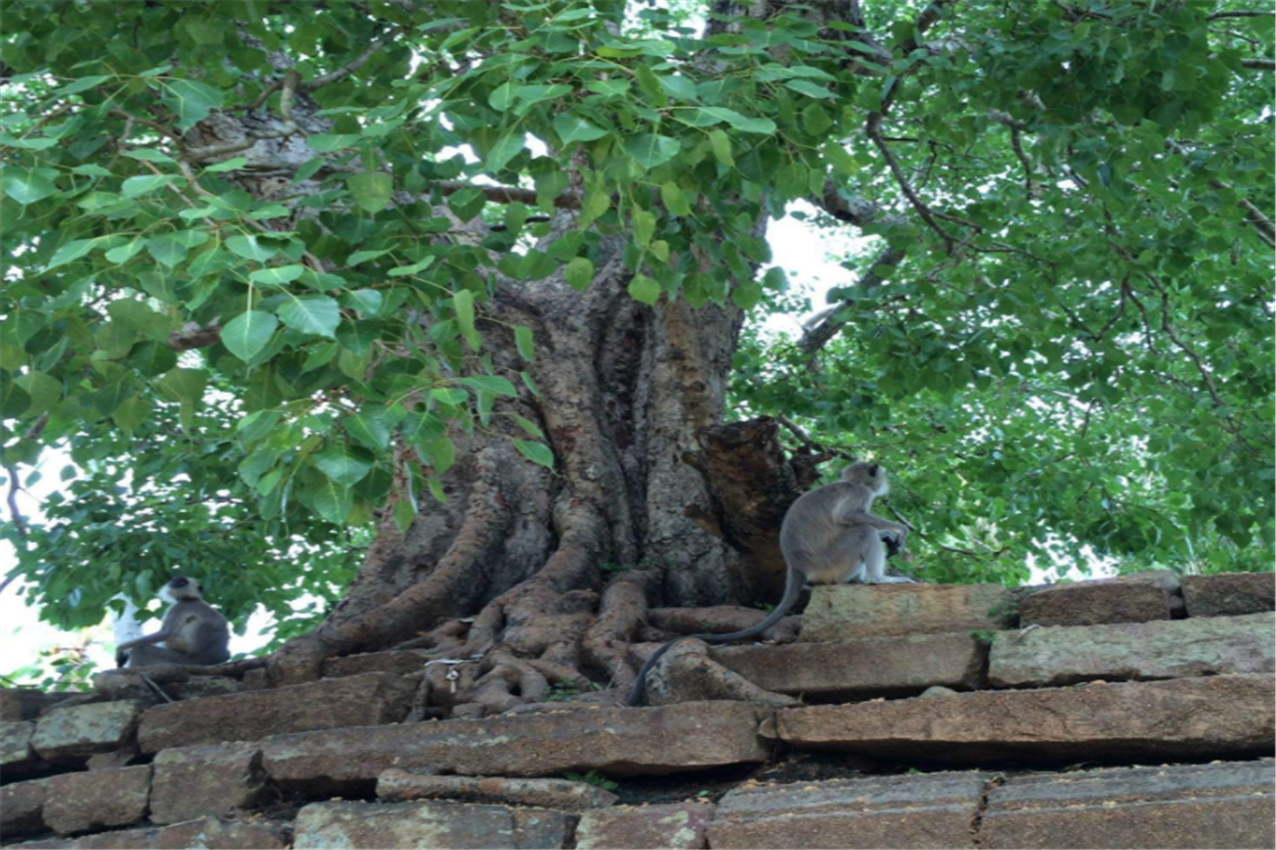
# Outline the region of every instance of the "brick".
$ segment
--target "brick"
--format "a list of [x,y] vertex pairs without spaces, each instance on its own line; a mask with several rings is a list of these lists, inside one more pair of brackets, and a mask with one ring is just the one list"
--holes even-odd
[[804,614],[801,641],[818,642],[904,635],[1003,629],[1009,626],[1012,619],[1013,597],[1002,586],[989,584],[959,585],[888,584],[884,585],[840,585],[815,587]]
[[1221,617],[1073,627],[1049,627],[999,634],[991,649],[989,680],[996,687],[1067,685],[1090,680],[1149,680],[1236,673],[1271,673],[1276,670],[1276,612],[1235,617]]
[[384,802],[406,802],[420,800],[455,800],[467,802],[524,805],[563,810],[582,810],[615,805],[618,799],[616,795],[594,785],[564,779],[442,776],[415,773],[392,768],[379,775],[376,788],[377,798]]
[[1270,753],[1274,744],[1273,678],[1269,675],[1229,675],[1150,682],[1111,683],[1027,691],[979,692],[947,696],[780,710],[775,720],[778,737],[799,748],[837,751],[881,758],[955,764],[985,764],[1003,762],[1060,763],[1138,758],[1213,758],[1258,756]]
[[30,761],[36,757],[30,745],[35,729],[35,723],[31,721],[6,721],[0,723],[0,766],[7,770],[15,765]]
[[64,774],[51,777],[43,815],[45,822],[57,833],[64,835],[130,825],[146,816],[152,768],[148,765],[107,770]]
[[43,817],[43,808],[47,798],[50,779],[45,778],[20,782],[13,782],[0,787],[0,834],[6,839],[44,832],[46,827]]
[[49,709],[39,718],[30,744],[44,758],[87,757],[96,753],[113,751],[126,746],[132,741],[144,703],[132,700],[122,700],[65,707],[59,706]]
[[934,684],[966,690],[983,688],[987,654],[986,645],[964,632],[815,643],[804,642],[771,646],[716,647],[711,653],[714,660],[766,690],[827,700],[916,695]]
[[29,688],[0,688],[0,721],[5,722],[35,720],[43,709],[71,696],[70,693],[52,694]]
[[637,850],[668,848],[675,850],[696,850],[707,847],[707,829],[716,809],[712,804],[691,802],[663,805],[617,807],[586,812],[582,815],[576,831],[576,850],[623,850],[628,847]]
[[712,848],[759,848],[778,847],[831,848],[974,848],[971,826],[980,805],[988,776],[979,772],[883,776],[778,785],[744,786],[722,797],[715,820],[709,825],[708,836]]
[[1183,593],[1189,617],[1236,615],[1265,612],[1276,608],[1276,574],[1269,572],[1254,573],[1227,573],[1208,575],[1184,576],[1182,580]]
[[1141,622],[1170,619],[1172,613],[1171,594],[1161,587],[1150,583],[1123,583],[1103,581],[1056,585],[1033,593],[1022,600],[1019,606],[1019,621],[1021,626],[1036,625],[1048,626],[1059,625],[1076,626],[1123,622]]
[[568,711],[337,730],[277,736],[262,741],[265,767],[273,779],[289,787],[333,791],[368,787],[382,771],[397,767],[467,775],[551,776],[570,771],[596,770],[612,776],[659,774],[765,761],[768,749],[757,735],[758,717],[753,706],[739,702],[720,701],[681,704],[665,708],[594,707]]
[[48,850],[283,850],[290,846],[291,824],[286,822],[262,820],[244,821],[210,818],[205,818],[172,825],[106,832],[71,840],[65,839],[44,840],[20,845],[33,850],[44,848]]
[[154,773],[150,803],[152,822],[162,824],[191,820],[204,816],[223,816],[238,810],[251,808],[259,802],[266,787],[267,778],[261,763],[261,751],[258,745],[245,743],[168,749],[159,752],[154,761]]
[[323,673],[324,677],[340,677],[377,672],[392,673],[398,675],[416,675],[422,672],[424,663],[430,658],[427,652],[414,650],[393,650],[328,659],[324,662]]
[[391,674],[375,673],[337,679],[321,680],[297,685],[204,698],[155,706],[143,714],[139,730],[139,746],[145,754],[173,747],[214,744],[235,741],[252,741],[276,734],[353,726],[368,726],[399,722],[406,715],[416,685]]
[[990,790],[979,834],[981,848],[1270,848],[1276,845],[1272,760],[1254,762],[1125,768],[1016,777]]
[[566,844],[576,816],[542,809],[512,809],[500,806],[439,802],[386,804],[358,802],[327,802],[305,806],[298,813],[295,825],[294,850],[339,847],[349,850],[364,848],[514,848],[559,848]]

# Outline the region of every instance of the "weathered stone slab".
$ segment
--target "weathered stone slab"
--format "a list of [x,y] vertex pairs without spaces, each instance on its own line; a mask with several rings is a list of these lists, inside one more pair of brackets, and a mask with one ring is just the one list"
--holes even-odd
[[258,803],[266,786],[267,777],[261,763],[261,750],[257,744],[242,743],[162,750],[155,758],[150,805],[152,822],[162,824],[192,820],[204,816],[223,816],[236,810],[250,808]]
[[348,850],[364,848],[527,848],[559,848],[565,846],[575,815],[537,809],[513,809],[497,806],[439,802],[389,804],[356,802],[328,802],[309,805],[299,810],[295,824],[294,850],[338,847]]
[[281,850],[290,846],[291,826],[288,822],[260,820],[250,822],[225,819],[205,818],[167,826],[114,831],[85,836],[77,839],[57,839],[28,842],[20,846],[34,850]]
[[37,689],[27,688],[0,688],[0,722],[35,720],[43,709],[71,696],[69,693],[46,693]]
[[775,724],[779,737],[797,747],[939,763],[986,764],[1002,761],[1051,763],[1139,758],[1249,757],[1270,754],[1274,743],[1273,678],[1269,675],[1230,675],[1154,682],[1111,683],[1027,691],[977,692],[947,696],[780,710]]
[[49,778],[10,783],[0,788],[0,833],[6,841],[14,838],[41,832],[46,829],[43,817],[43,808],[48,794]]
[[763,785],[735,789],[723,797],[708,833],[710,846],[716,848],[965,848],[974,847],[971,829],[988,777],[980,772],[944,773],[903,776],[883,776],[781,785]]
[[407,675],[420,674],[429,657],[426,652],[415,650],[391,650],[329,659],[324,662],[323,673],[325,677],[342,677],[377,672],[391,673],[397,675]]
[[323,680],[279,688],[198,699],[155,706],[143,714],[139,730],[139,745],[143,752],[152,753],[172,747],[258,740],[269,735],[353,726],[368,726],[398,722],[406,715],[415,685],[391,674],[374,673],[337,679]]
[[36,724],[31,721],[8,721],[0,723],[0,767],[7,769],[14,765],[31,760],[35,755],[30,745],[35,729]]
[[1276,573],[1263,572],[1259,573],[1226,573],[1209,575],[1183,576],[1182,589],[1189,617],[1249,614],[1270,611],[1276,608]]
[[999,633],[992,646],[988,678],[995,687],[1055,686],[1093,680],[1149,680],[1234,673],[1271,673],[1276,670],[1276,612],[1233,617],[1218,617],[1074,627],[1049,627]]
[[919,694],[929,686],[939,685],[968,690],[986,686],[984,672],[987,661],[987,646],[967,633],[947,633],[815,643],[804,642],[771,646],[715,647],[711,653],[714,660],[766,690],[826,699],[848,699]]
[[1002,629],[1011,625],[1013,604],[1011,594],[999,585],[987,584],[961,585],[886,584],[882,585],[839,585],[814,587],[804,615],[801,640],[805,642],[841,641],[860,638]]
[[141,820],[146,815],[150,788],[151,766],[144,765],[107,770],[64,774],[50,778],[43,813],[44,821],[57,833],[64,835],[129,825]]
[[990,790],[979,834],[981,848],[1269,848],[1276,846],[1276,807],[1273,796],[1273,761],[1266,760],[1255,762],[1126,768],[1016,777]]
[[573,811],[612,806],[619,800],[616,795],[594,785],[562,779],[447,776],[439,776],[392,769],[379,774],[376,789],[377,797],[384,802],[406,802],[420,800],[453,800],[479,803],[514,804]]
[[713,804],[691,802],[663,805],[617,807],[586,812],[582,815],[576,831],[576,850],[639,850],[669,848],[673,850],[696,850],[707,847],[707,828],[717,808]]
[[64,707],[55,707],[45,712],[37,722],[31,745],[38,754],[47,759],[67,757],[86,757],[95,753],[112,751],[127,745],[133,737],[143,703],[132,700],[123,700]]
[[1170,619],[1172,614],[1171,594],[1154,584],[1137,582],[1092,581],[1052,586],[1033,593],[1022,600],[1019,606],[1020,626],[1036,625],[1049,626],[1059,625],[1076,626],[1123,622],[1141,622]]
[[467,775],[550,776],[569,771],[597,770],[609,775],[661,774],[766,760],[767,748],[757,736],[757,716],[752,705],[736,702],[700,702],[653,709],[601,707],[566,711],[366,728],[356,728],[276,736],[263,741],[264,764],[272,778],[291,787],[335,790],[369,784],[383,771],[397,767]]

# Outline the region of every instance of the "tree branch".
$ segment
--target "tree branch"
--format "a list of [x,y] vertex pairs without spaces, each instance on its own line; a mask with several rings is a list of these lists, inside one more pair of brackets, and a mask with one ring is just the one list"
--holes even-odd
[[221,325],[216,322],[207,326],[202,326],[194,322],[189,322],[169,334],[166,344],[170,349],[180,352],[211,346],[220,340]]
[[[798,343],[799,350],[811,358],[846,325],[846,321],[837,318],[837,309],[833,310],[805,333]],[[864,289],[873,289],[882,285],[886,279],[878,270],[898,265],[904,258],[907,252],[902,248],[889,246],[874,258],[868,270],[860,279],[856,285]],[[842,300],[837,307],[850,303]]]
[[300,90],[306,92],[310,92],[322,87],[339,81],[361,68],[392,39],[403,32],[402,28],[396,27],[372,42],[363,53],[347,64],[331,72],[322,75],[302,84]]
[[1276,71],[1276,59],[1266,58],[1250,58],[1248,59],[1243,59],[1241,63],[1243,67],[1251,69],[1269,71]]

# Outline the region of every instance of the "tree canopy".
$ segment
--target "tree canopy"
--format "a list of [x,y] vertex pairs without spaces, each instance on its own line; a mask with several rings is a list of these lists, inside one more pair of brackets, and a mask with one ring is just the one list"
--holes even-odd
[[[442,479],[458,460],[456,434],[510,427],[520,456],[552,469],[560,447],[539,422],[500,410],[501,400],[541,392],[527,366],[544,356],[530,330],[489,310],[495,277],[533,289],[552,277],[585,292],[601,271],[606,240],[622,239],[628,294],[640,304],[733,305],[751,316],[733,363],[730,416],[783,416],[788,443],[879,459],[895,472],[891,506],[914,525],[919,577],[939,581],[1020,581],[1027,553],[1075,555],[1085,545],[1132,568],[1268,569],[1273,541],[1272,16],[1236,2],[1044,2],[1037,0],[766,2],[751,14],[730,4],[593,1],[90,3],[31,0],[6,6],[0,43],[6,117],[0,119],[6,284],[0,299],[0,437],[9,492],[31,481],[40,452],[58,446],[71,460],[41,522],[15,517],[5,531],[45,618],[66,628],[94,623],[117,591],[146,600],[174,569],[217,578],[217,602],[240,622],[259,603],[288,619],[279,637],[299,633],[313,618],[288,606],[301,595],[339,599],[383,511],[404,531],[427,500],[447,500]],[[774,266],[758,220],[790,215],[875,238],[828,296],[833,307],[798,336],[761,333],[759,318],[808,308],[805,282]],[[491,356],[493,334],[510,335],[522,365]]]

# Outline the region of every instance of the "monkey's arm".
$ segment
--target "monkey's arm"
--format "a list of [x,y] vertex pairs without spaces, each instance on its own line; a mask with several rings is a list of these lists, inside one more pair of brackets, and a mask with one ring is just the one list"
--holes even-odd
[[152,634],[118,645],[116,651],[116,665],[123,665],[124,653],[140,645],[158,643],[172,638],[175,632],[175,620],[171,611],[164,618],[158,631]]
[[839,512],[836,521],[846,525],[863,524],[898,535],[901,541],[907,538],[908,528],[902,524],[875,516],[865,510],[844,510]]

